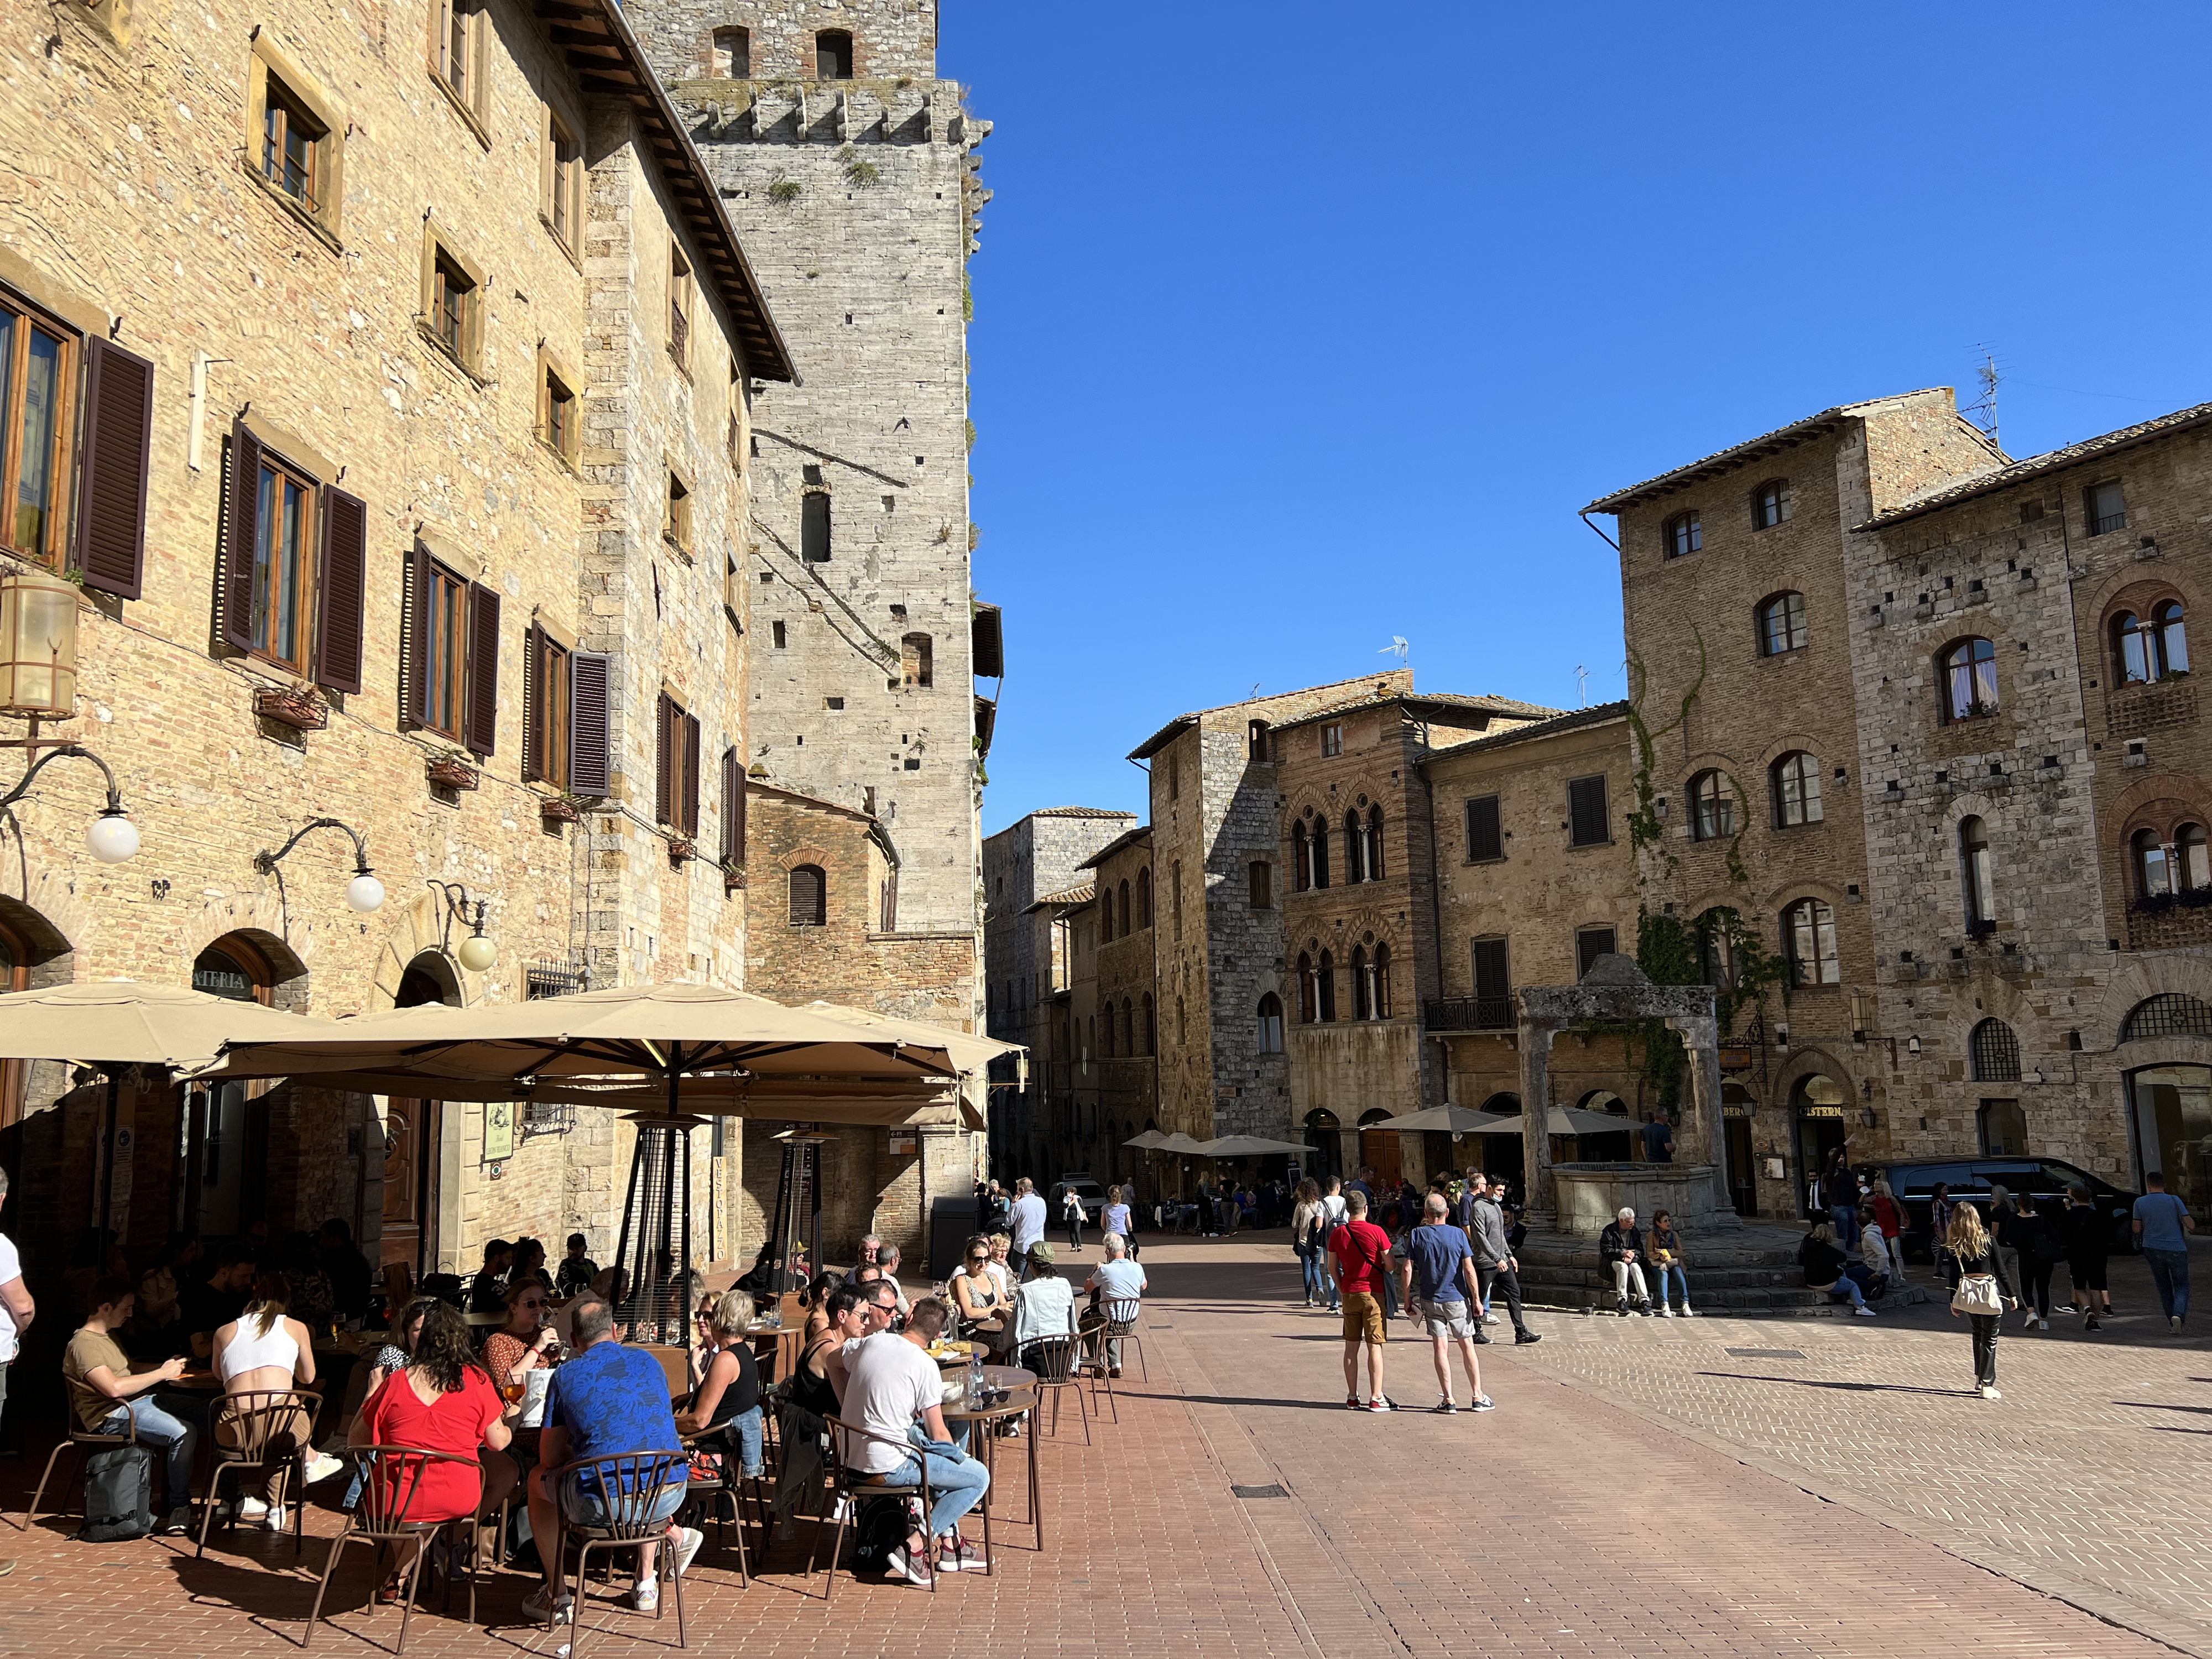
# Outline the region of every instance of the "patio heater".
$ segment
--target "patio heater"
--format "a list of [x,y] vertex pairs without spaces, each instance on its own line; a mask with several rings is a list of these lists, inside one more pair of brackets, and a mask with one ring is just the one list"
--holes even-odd
[[821,1206],[821,1149],[830,1137],[802,1128],[784,1131],[773,1137],[782,1145],[775,1208],[770,1221],[770,1291],[774,1296],[805,1288],[808,1273],[791,1268],[789,1259],[793,1249],[805,1246],[809,1272],[822,1271]]
[[631,1340],[687,1345],[692,1314],[690,1262],[690,1131],[706,1120],[695,1116],[641,1112],[629,1115],[637,1131],[616,1261],[626,1279],[627,1295],[617,1309],[617,1317],[631,1326]]

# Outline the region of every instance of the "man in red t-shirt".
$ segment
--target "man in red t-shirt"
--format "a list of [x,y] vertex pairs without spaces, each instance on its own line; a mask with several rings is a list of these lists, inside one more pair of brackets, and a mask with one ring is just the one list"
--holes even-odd
[[[1391,1245],[1387,1232],[1367,1220],[1368,1194],[1356,1188],[1345,1194],[1350,1218],[1332,1233],[1328,1244],[1343,1296],[1344,1369],[1347,1391],[1346,1408],[1386,1412],[1395,1408],[1382,1391],[1382,1377],[1387,1316],[1382,1294]],[[1363,1403],[1357,1389],[1361,1346],[1364,1346],[1371,1400]]]

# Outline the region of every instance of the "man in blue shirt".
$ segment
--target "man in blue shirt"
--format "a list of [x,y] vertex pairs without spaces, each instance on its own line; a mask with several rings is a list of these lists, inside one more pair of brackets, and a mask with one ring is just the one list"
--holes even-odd
[[[616,1340],[612,1308],[597,1294],[586,1293],[568,1307],[578,1352],[555,1371],[546,1395],[538,1465],[531,1474],[527,1508],[546,1581],[544,1589],[524,1604],[526,1616],[566,1623],[572,1615],[571,1598],[560,1594],[558,1577],[562,1553],[557,1542],[562,1515],[583,1526],[605,1526],[614,1513],[625,1521],[667,1521],[680,1509],[687,1495],[686,1467],[673,1417],[667,1377],[656,1358]],[[557,1492],[551,1474],[571,1462],[632,1452],[667,1452],[672,1459],[659,1468],[661,1482],[641,1500],[635,1493],[639,1474],[651,1474],[650,1463],[623,1477],[586,1470],[560,1477]],[[659,1604],[658,1544],[640,1548],[634,1605],[641,1611],[654,1611]],[[678,1576],[688,1567],[704,1539],[697,1529],[677,1527],[668,1529]]]
[[1448,1344],[1457,1344],[1473,1393],[1472,1409],[1479,1413],[1494,1408],[1492,1401],[1483,1393],[1470,1309],[1478,1292],[1473,1254],[1465,1231],[1448,1224],[1448,1204],[1441,1193],[1429,1195],[1424,1206],[1424,1224],[1410,1230],[1394,1253],[1399,1259],[1399,1279],[1408,1309],[1425,1317],[1432,1343],[1432,1356],[1442,1393],[1437,1413],[1455,1414]]
[[2166,1191],[2162,1173],[2150,1172],[2145,1177],[2147,1189],[2133,1206],[2133,1229],[2139,1237],[2142,1253],[2150,1268],[2160,1299],[2172,1332],[2181,1330],[2189,1304],[2189,1270],[2187,1234],[2195,1231],[2195,1222],[2184,1201]]

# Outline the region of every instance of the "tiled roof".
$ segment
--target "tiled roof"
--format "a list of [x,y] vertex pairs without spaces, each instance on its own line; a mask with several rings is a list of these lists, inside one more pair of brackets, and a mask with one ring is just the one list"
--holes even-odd
[[1073,805],[1066,805],[1037,810],[1026,816],[1033,817],[1103,818],[1135,818],[1138,815],[1132,811],[1116,809],[1104,809]]
[[[1205,715],[1244,707],[1262,704],[1285,697],[1331,690],[1334,686],[1370,684],[1384,677],[1377,674],[1364,674],[1341,680],[1263,696],[1255,696],[1182,714],[1157,731],[1127,757],[1132,760],[1146,760],[1182,733],[1197,724]],[[1383,671],[1387,674],[1401,671]]]
[[1095,897],[1095,884],[1085,883],[1040,898],[1026,908],[1025,914],[1049,908],[1054,908],[1079,905],[1092,902]]
[[1089,859],[1075,866],[1079,870],[1098,868],[1108,858],[1127,847],[1150,839],[1151,825],[1144,824],[1126,832],[1102,848]]
[[1881,405],[1939,393],[1948,397],[1952,389],[1940,386],[1835,406],[1591,501],[1581,512],[1617,514],[1621,508],[1764,455],[1795,446],[1833,428],[1845,418]]
[[1498,717],[1520,719],[1545,719],[1560,713],[1556,709],[1510,698],[1489,695],[1430,694],[1393,694],[1374,695],[1340,703],[1276,726],[1273,730],[1285,731],[1340,716],[1346,713],[1395,702],[1415,712],[1425,708],[1477,713]]
[[2004,465],[1968,479],[1944,485],[1878,514],[1855,529],[1877,529],[1963,501],[2000,490],[2023,481],[2178,432],[2212,422],[2212,403],[2191,407]]
[[1543,738],[1580,728],[1604,724],[1626,718],[1630,706],[1625,699],[1559,714],[1550,719],[1457,744],[1424,757],[1419,763],[1424,765],[1448,755],[1455,757],[1469,751]]

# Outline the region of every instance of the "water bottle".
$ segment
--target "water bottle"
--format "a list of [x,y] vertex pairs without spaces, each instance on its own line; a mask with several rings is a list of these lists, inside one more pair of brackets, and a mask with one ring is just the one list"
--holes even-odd
[[972,1412],[981,1408],[985,1385],[981,1354],[971,1351],[966,1382],[965,1401],[967,1409]]

